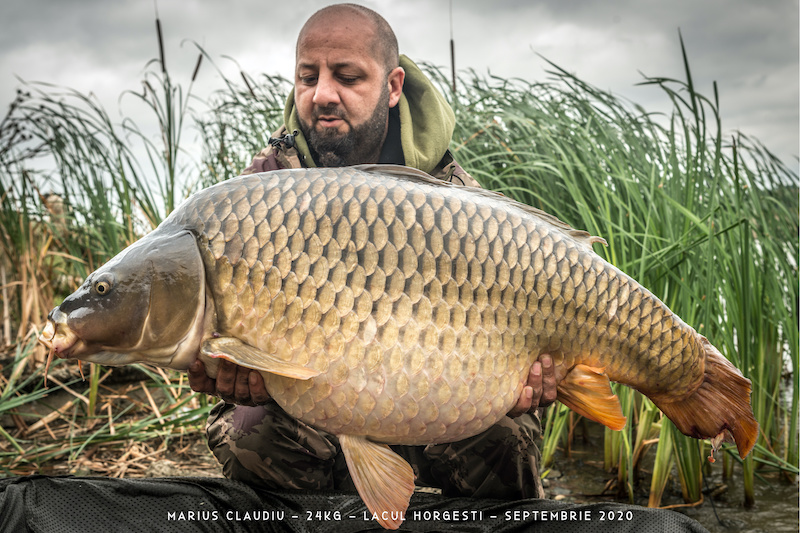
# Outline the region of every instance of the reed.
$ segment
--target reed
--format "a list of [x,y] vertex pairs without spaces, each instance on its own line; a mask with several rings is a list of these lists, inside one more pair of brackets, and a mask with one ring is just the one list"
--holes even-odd
[[[695,88],[684,48],[685,79],[646,78],[643,83],[660,89],[673,105],[672,113],[659,117],[592,86],[552,64],[552,81],[536,83],[471,75],[461,80],[462,91],[452,96],[458,124],[453,147],[457,159],[484,185],[554,214],[573,225],[605,238],[610,246],[598,252],[645,285],[702,334],[708,336],[753,382],[752,402],[762,430],[761,446],[745,463],[744,476],[748,503],[752,503],[754,465],[779,464],[789,472],[797,472],[796,394],[786,406],[779,401],[781,390],[797,390],[797,374],[791,373],[792,385],[780,378],[790,368],[797,368],[797,234],[798,228],[797,175],[756,141],[737,132],[730,142],[723,139],[716,86],[710,99]],[[703,451],[696,442],[677,432],[665,433],[672,426],[665,420],[658,424],[670,449],[658,448],[655,494],[662,493],[670,463],[677,464],[686,500],[700,499]],[[621,485],[631,489],[633,469],[642,455],[640,445],[654,420],[640,416],[636,433],[606,431],[606,465],[618,469]],[[645,398],[631,402],[626,391],[620,395],[624,406],[643,405],[644,414],[653,408]]]

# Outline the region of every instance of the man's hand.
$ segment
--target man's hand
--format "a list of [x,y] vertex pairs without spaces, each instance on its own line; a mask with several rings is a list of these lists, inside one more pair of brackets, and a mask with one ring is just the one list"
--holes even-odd
[[258,372],[234,364],[223,359],[220,363],[216,380],[207,376],[202,362],[198,358],[188,368],[189,384],[193,391],[214,395],[230,403],[252,406],[266,403],[271,398],[266,390],[262,376]]
[[551,404],[556,400],[557,392],[557,385],[554,367],[552,357],[547,354],[543,354],[532,365],[529,373],[527,382],[516,405],[509,411],[508,416],[514,418],[528,412],[534,411],[540,407],[545,407]]
[[[195,391],[216,396],[227,402],[243,405],[260,405],[266,403],[270,398],[259,373],[224,360],[220,362],[217,378],[213,379],[207,376],[203,364],[200,360],[196,360],[188,369],[190,387]],[[557,393],[557,386],[553,362],[549,355],[543,354],[531,367],[527,382],[517,403],[507,415],[517,417],[523,414],[549,405],[555,401]]]

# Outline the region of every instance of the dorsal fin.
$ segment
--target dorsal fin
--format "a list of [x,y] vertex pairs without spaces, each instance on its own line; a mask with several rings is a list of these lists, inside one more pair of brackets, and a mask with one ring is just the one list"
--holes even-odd
[[583,230],[574,229],[568,224],[554,216],[539,209],[510,198],[498,192],[475,187],[463,186],[437,179],[422,171],[414,168],[399,165],[381,164],[370,164],[368,165],[358,165],[351,167],[364,172],[386,174],[397,178],[439,187],[452,187],[468,190],[481,196],[506,203],[536,217],[571,237],[579,245],[592,252],[592,244],[600,242],[607,247],[607,242],[602,237],[594,236]]

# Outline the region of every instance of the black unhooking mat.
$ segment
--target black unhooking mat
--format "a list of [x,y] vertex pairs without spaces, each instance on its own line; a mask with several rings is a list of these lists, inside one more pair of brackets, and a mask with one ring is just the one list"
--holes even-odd
[[[257,491],[239,482],[216,478],[115,479],[90,477],[33,476],[0,479],[0,532],[82,533],[103,532],[251,532],[318,532],[347,533],[383,531],[355,493],[290,491],[278,493]],[[435,494],[415,493],[400,530],[411,532],[548,532],[569,533],[670,532],[707,532],[699,523],[679,513],[611,503],[581,505],[545,500],[508,501],[443,497]]]

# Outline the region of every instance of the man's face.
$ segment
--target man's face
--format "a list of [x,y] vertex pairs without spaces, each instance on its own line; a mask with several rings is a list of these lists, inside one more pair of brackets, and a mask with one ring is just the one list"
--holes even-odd
[[337,14],[324,21],[307,27],[298,41],[295,81],[295,103],[302,130],[320,166],[338,166],[377,162],[386,133],[389,107],[395,106],[401,94],[404,72],[399,67],[388,74],[374,43],[374,33],[367,20],[357,15]]

